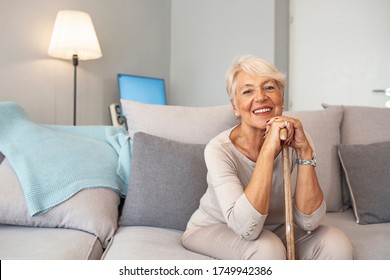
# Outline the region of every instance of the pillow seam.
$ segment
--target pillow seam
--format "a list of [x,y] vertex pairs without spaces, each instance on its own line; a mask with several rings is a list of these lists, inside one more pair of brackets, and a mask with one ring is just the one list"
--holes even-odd
[[359,214],[358,216],[356,201],[354,196],[349,178],[349,176],[340,152],[340,148],[338,151],[338,153],[339,159],[342,166],[342,167],[345,177],[348,187],[351,198],[352,206],[353,211],[356,219],[356,223],[359,224],[360,224]]

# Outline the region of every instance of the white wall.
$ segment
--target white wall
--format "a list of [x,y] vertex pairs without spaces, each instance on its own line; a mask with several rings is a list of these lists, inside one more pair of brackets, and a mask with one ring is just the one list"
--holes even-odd
[[0,44],[0,101],[13,101],[19,103],[27,112],[34,121],[49,124],[73,124],[73,67],[71,61],[60,60],[48,56],[47,51],[56,15],[59,10],[68,9],[82,10],[90,14],[94,24],[103,54],[102,58],[97,60],[81,61],[78,67],[78,124],[109,124],[108,104],[118,101],[116,74],[120,72],[159,77],[169,80],[170,48],[170,26],[171,0],[117,0],[113,1],[95,0],[58,0],[54,1],[40,0],[16,0],[12,1],[0,0],[0,33],[2,37]]
[[264,0],[172,0],[171,62],[171,90],[168,96],[168,102],[177,105],[202,106],[228,104],[229,100],[226,94],[224,77],[228,67],[235,56],[243,54],[254,54],[274,63],[275,53],[275,8],[274,1]]
[[292,110],[308,110],[321,108],[321,103],[383,107],[389,98],[382,94],[372,93],[373,89],[390,87],[390,1],[386,0],[291,0],[290,59],[289,82],[290,104]]
[[[179,105],[204,106],[228,103],[224,86],[224,74],[233,57],[245,53],[252,53],[280,65],[278,48],[288,45],[280,42],[278,3],[286,8],[285,0],[119,0],[112,1],[94,0],[48,0],[14,1],[0,0],[0,31],[2,38],[0,45],[0,101],[13,101],[19,103],[35,121],[50,124],[71,124],[73,116],[73,67],[70,61],[61,60],[49,57],[47,51],[56,14],[61,9],[78,9],[90,13],[95,26],[103,54],[101,59],[90,61],[81,61],[78,70],[78,124],[109,124],[108,105],[118,101],[116,76],[118,72],[166,78],[169,103]],[[372,89],[389,87],[390,66],[389,62],[389,42],[383,38],[389,38],[389,0],[291,0],[289,90],[291,110],[321,109],[321,103],[355,105],[383,106],[388,97],[371,93]],[[372,64],[383,61],[379,69]],[[372,51],[366,54],[367,49]]]
[[116,77],[117,73],[125,73],[164,78],[166,82],[168,103],[176,105],[203,106],[225,104],[229,102],[225,92],[225,73],[233,58],[238,55],[252,53],[277,64],[276,53],[282,44],[276,45],[277,38],[275,24],[281,20],[275,17],[275,3],[279,2],[285,6],[286,0],[118,0],[111,1],[97,0],[63,0],[49,1],[45,0],[15,1],[0,0],[0,33],[4,35],[0,45],[0,101],[15,101],[23,107],[34,121],[46,124],[73,124],[73,67],[71,61],[61,60],[47,56],[47,51],[57,11],[65,9],[75,9],[85,11],[91,15],[104,56],[99,60],[81,61],[78,67],[77,85],[78,89],[77,114],[77,123],[81,125],[110,124],[108,105],[119,100]]

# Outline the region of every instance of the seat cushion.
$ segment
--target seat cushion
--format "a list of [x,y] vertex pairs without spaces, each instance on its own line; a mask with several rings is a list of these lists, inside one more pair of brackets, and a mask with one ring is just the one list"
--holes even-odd
[[107,260],[122,260],[126,259],[143,260],[182,260],[210,259],[209,257],[186,250],[182,245],[181,240],[182,232],[177,230],[149,227],[141,227],[133,226],[131,227],[119,227],[108,247],[103,255],[102,259]]
[[390,260],[390,244],[389,240],[390,234],[390,223],[373,224],[365,225],[360,225],[355,222],[355,218],[352,209],[350,209],[344,212],[334,213],[327,213],[323,221],[323,224],[334,226],[343,231],[350,239],[354,248],[354,258],[360,260]]
[[97,237],[91,234],[78,230],[54,228],[38,228],[17,226],[5,225],[0,225],[0,259],[3,260],[87,260],[95,260],[100,259],[103,249]]

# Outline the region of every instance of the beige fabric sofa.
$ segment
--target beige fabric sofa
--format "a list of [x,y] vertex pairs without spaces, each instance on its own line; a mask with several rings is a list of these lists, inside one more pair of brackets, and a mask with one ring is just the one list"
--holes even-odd
[[[229,105],[201,108],[151,105],[122,100],[122,106],[127,118],[129,134],[133,139],[133,148],[129,192],[126,199],[122,199],[115,193],[105,189],[85,190],[41,216],[29,217],[23,201],[23,194],[17,177],[4,155],[0,154],[0,259],[100,259],[104,260],[123,259],[208,259],[208,257],[188,251],[181,246],[181,234],[190,215],[196,209],[199,198],[206,188],[205,178],[200,176],[206,172],[202,162],[202,148],[216,134],[237,123]],[[292,112],[285,112],[290,116],[300,118],[315,145],[317,160],[317,173],[326,198],[328,212],[323,223],[338,227],[348,235],[354,247],[356,259],[390,259],[390,224],[388,218],[390,214],[386,200],[389,196],[389,185],[385,186],[375,179],[371,186],[360,186],[351,175],[379,178],[389,176],[385,173],[363,174],[365,170],[350,170],[357,167],[352,164],[358,161],[355,151],[347,149],[357,147],[360,152],[368,149],[364,164],[377,171],[376,160],[367,161],[371,158],[378,159],[390,154],[387,149],[378,155],[376,144],[390,142],[390,109],[352,106],[327,106],[323,110]],[[190,167],[173,163],[182,160]],[[378,193],[379,189],[382,193],[373,197],[369,193]],[[179,171],[175,172],[166,171],[171,167]],[[155,168],[145,172],[146,166]],[[345,153],[339,155],[340,149],[345,149]]]

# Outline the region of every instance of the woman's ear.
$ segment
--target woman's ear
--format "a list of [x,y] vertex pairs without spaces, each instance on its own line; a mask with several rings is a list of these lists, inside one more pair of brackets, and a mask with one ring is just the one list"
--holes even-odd
[[235,103],[234,105],[234,100],[231,100],[231,103],[233,111],[237,118],[238,116],[239,118],[239,113],[237,109]]

